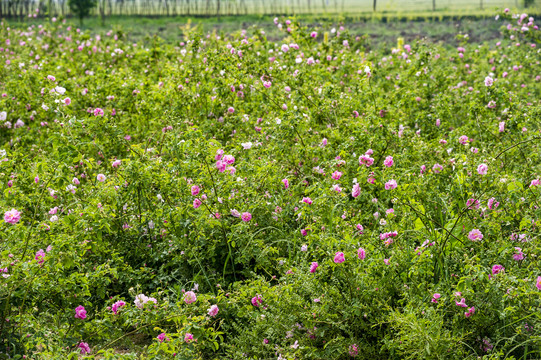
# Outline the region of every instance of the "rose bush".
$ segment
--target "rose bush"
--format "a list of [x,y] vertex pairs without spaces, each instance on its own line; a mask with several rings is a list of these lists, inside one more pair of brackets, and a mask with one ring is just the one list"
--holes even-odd
[[133,44],[121,33],[93,35],[62,23],[16,29],[0,25],[0,147],[3,222],[0,226],[0,352],[12,358],[127,358],[184,359],[237,358],[324,359],[353,358],[531,358],[541,351],[541,283],[539,234],[541,203],[539,30],[532,17],[502,13],[505,36],[487,44],[468,43],[468,36],[458,35],[459,47],[422,42],[371,51],[370,44],[341,26],[333,28],[307,26],[287,19],[275,19],[284,37],[275,43],[257,28],[230,34],[187,32],[179,44],[167,44],[156,38]]

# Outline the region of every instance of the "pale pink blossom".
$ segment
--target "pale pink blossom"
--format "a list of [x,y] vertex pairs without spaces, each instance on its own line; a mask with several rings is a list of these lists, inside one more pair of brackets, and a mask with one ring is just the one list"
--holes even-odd
[[21,213],[15,209],[11,209],[13,210],[6,211],[4,215],[4,220],[6,223],[15,224],[20,221],[21,217]]
[[190,304],[196,302],[197,298],[196,294],[192,291],[189,291],[184,294],[184,301],[186,304]]
[[217,305],[212,305],[208,310],[208,312],[207,312],[209,316],[213,317],[217,315],[219,311],[219,309]]
[[474,229],[470,231],[468,235],[468,238],[473,241],[479,241],[483,239],[483,235],[481,231],[477,229]]
[[432,169],[434,173],[440,173],[442,169],[443,171],[443,166],[437,163],[433,166],[433,168]]
[[362,154],[359,158],[359,165],[364,165],[368,167],[369,167],[373,164],[374,160],[373,158],[372,158],[367,154],[363,155]]
[[477,168],[477,170],[478,174],[482,175],[486,175],[488,170],[488,166],[485,164],[480,164]]
[[385,189],[388,190],[395,189],[397,187],[397,183],[396,180],[392,179],[385,183]]
[[331,178],[335,180],[339,180],[341,178],[342,174],[342,172],[338,171],[336,171],[332,173]]
[[361,191],[359,184],[357,183],[358,184],[354,184],[352,191],[352,195],[355,199],[356,198],[360,195]]

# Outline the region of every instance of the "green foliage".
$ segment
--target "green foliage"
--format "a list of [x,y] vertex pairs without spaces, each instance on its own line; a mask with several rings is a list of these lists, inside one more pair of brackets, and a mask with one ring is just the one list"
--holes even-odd
[[80,19],[81,26],[84,18],[90,15],[91,11],[97,6],[97,0],[68,0],[68,5],[72,13]]
[[[0,39],[5,46],[0,69],[0,190],[0,207],[6,218],[0,225],[0,356],[13,358],[194,359],[380,359],[534,359],[541,350],[541,315],[539,246],[541,157],[539,150],[541,116],[537,32],[504,27],[505,39],[473,44],[467,35],[457,35],[458,50],[425,41],[374,48],[367,40],[344,27],[306,27],[295,20],[277,19],[282,40],[274,42],[258,27],[229,34],[206,33],[187,25],[179,42],[171,45],[154,36],[135,44],[119,29],[98,37],[63,24],[19,31],[0,24]],[[469,235],[475,228],[483,234],[482,240]],[[518,20],[503,14],[504,23]]]

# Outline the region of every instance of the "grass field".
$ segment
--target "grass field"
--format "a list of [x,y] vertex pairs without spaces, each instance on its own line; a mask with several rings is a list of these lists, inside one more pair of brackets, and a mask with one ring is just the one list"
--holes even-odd
[[[329,14],[325,15],[302,15],[292,16],[291,19],[297,19],[303,22],[316,25],[337,26],[341,24],[347,24],[349,30],[357,35],[367,35],[371,47],[386,47],[395,45],[397,37],[402,37],[407,41],[424,38],[431,42],[440,43],[445,46],[455,46],[457,43],[455,37],[460,34],[468,34],[470,41],[481,42],[500,37],[500,24],[493,21],[493,12],[486,10],[484,11],[466,11],[462,12],[450,11],[424,12],[415,13],[411,12],[346,15]],[[243,29],[250,29],[256,27],[264,30],[270,39],[277,40],[284,36],[271,24],[274,16],[264,15],[242,15],[240,16],[205,17],[184,16],[168,17],[151,17],[117,16],[107,17],[104,22],[99,17],[91,17],[85,20],[82,29],[89,29],[94,33],[103,34],[110,30],[119,30],[126,34],[130,41],[136,41],[147,40],[156,35],[169,43],[179,42],[188,25],[191,28],[198,27],[204,34],[215,31],[224,35]],[[8,21],[10,25],[16,27],[25,27],[29,24],[39,24],[38,19],[24,22]]]

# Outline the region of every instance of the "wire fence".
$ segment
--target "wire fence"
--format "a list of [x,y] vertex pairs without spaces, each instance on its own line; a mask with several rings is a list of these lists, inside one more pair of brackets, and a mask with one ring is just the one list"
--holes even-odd
[[[104,16],[177,16],[181,15],[200,16],[259,14],[265,15],[278,14],[358,13],[376,11],[406,12],[425,11],[439,11],[444,10],[464,13],[468,11],[508,7],[519,8],[524,6],[524,0],[375,0],[99,0],[93,15]],[[0,18],[14,18],[39,17],[48,14],[52,16],[71,16],[67,0],[0,0]],[[535,0],[531,7],[540,10],[541,0]]]

